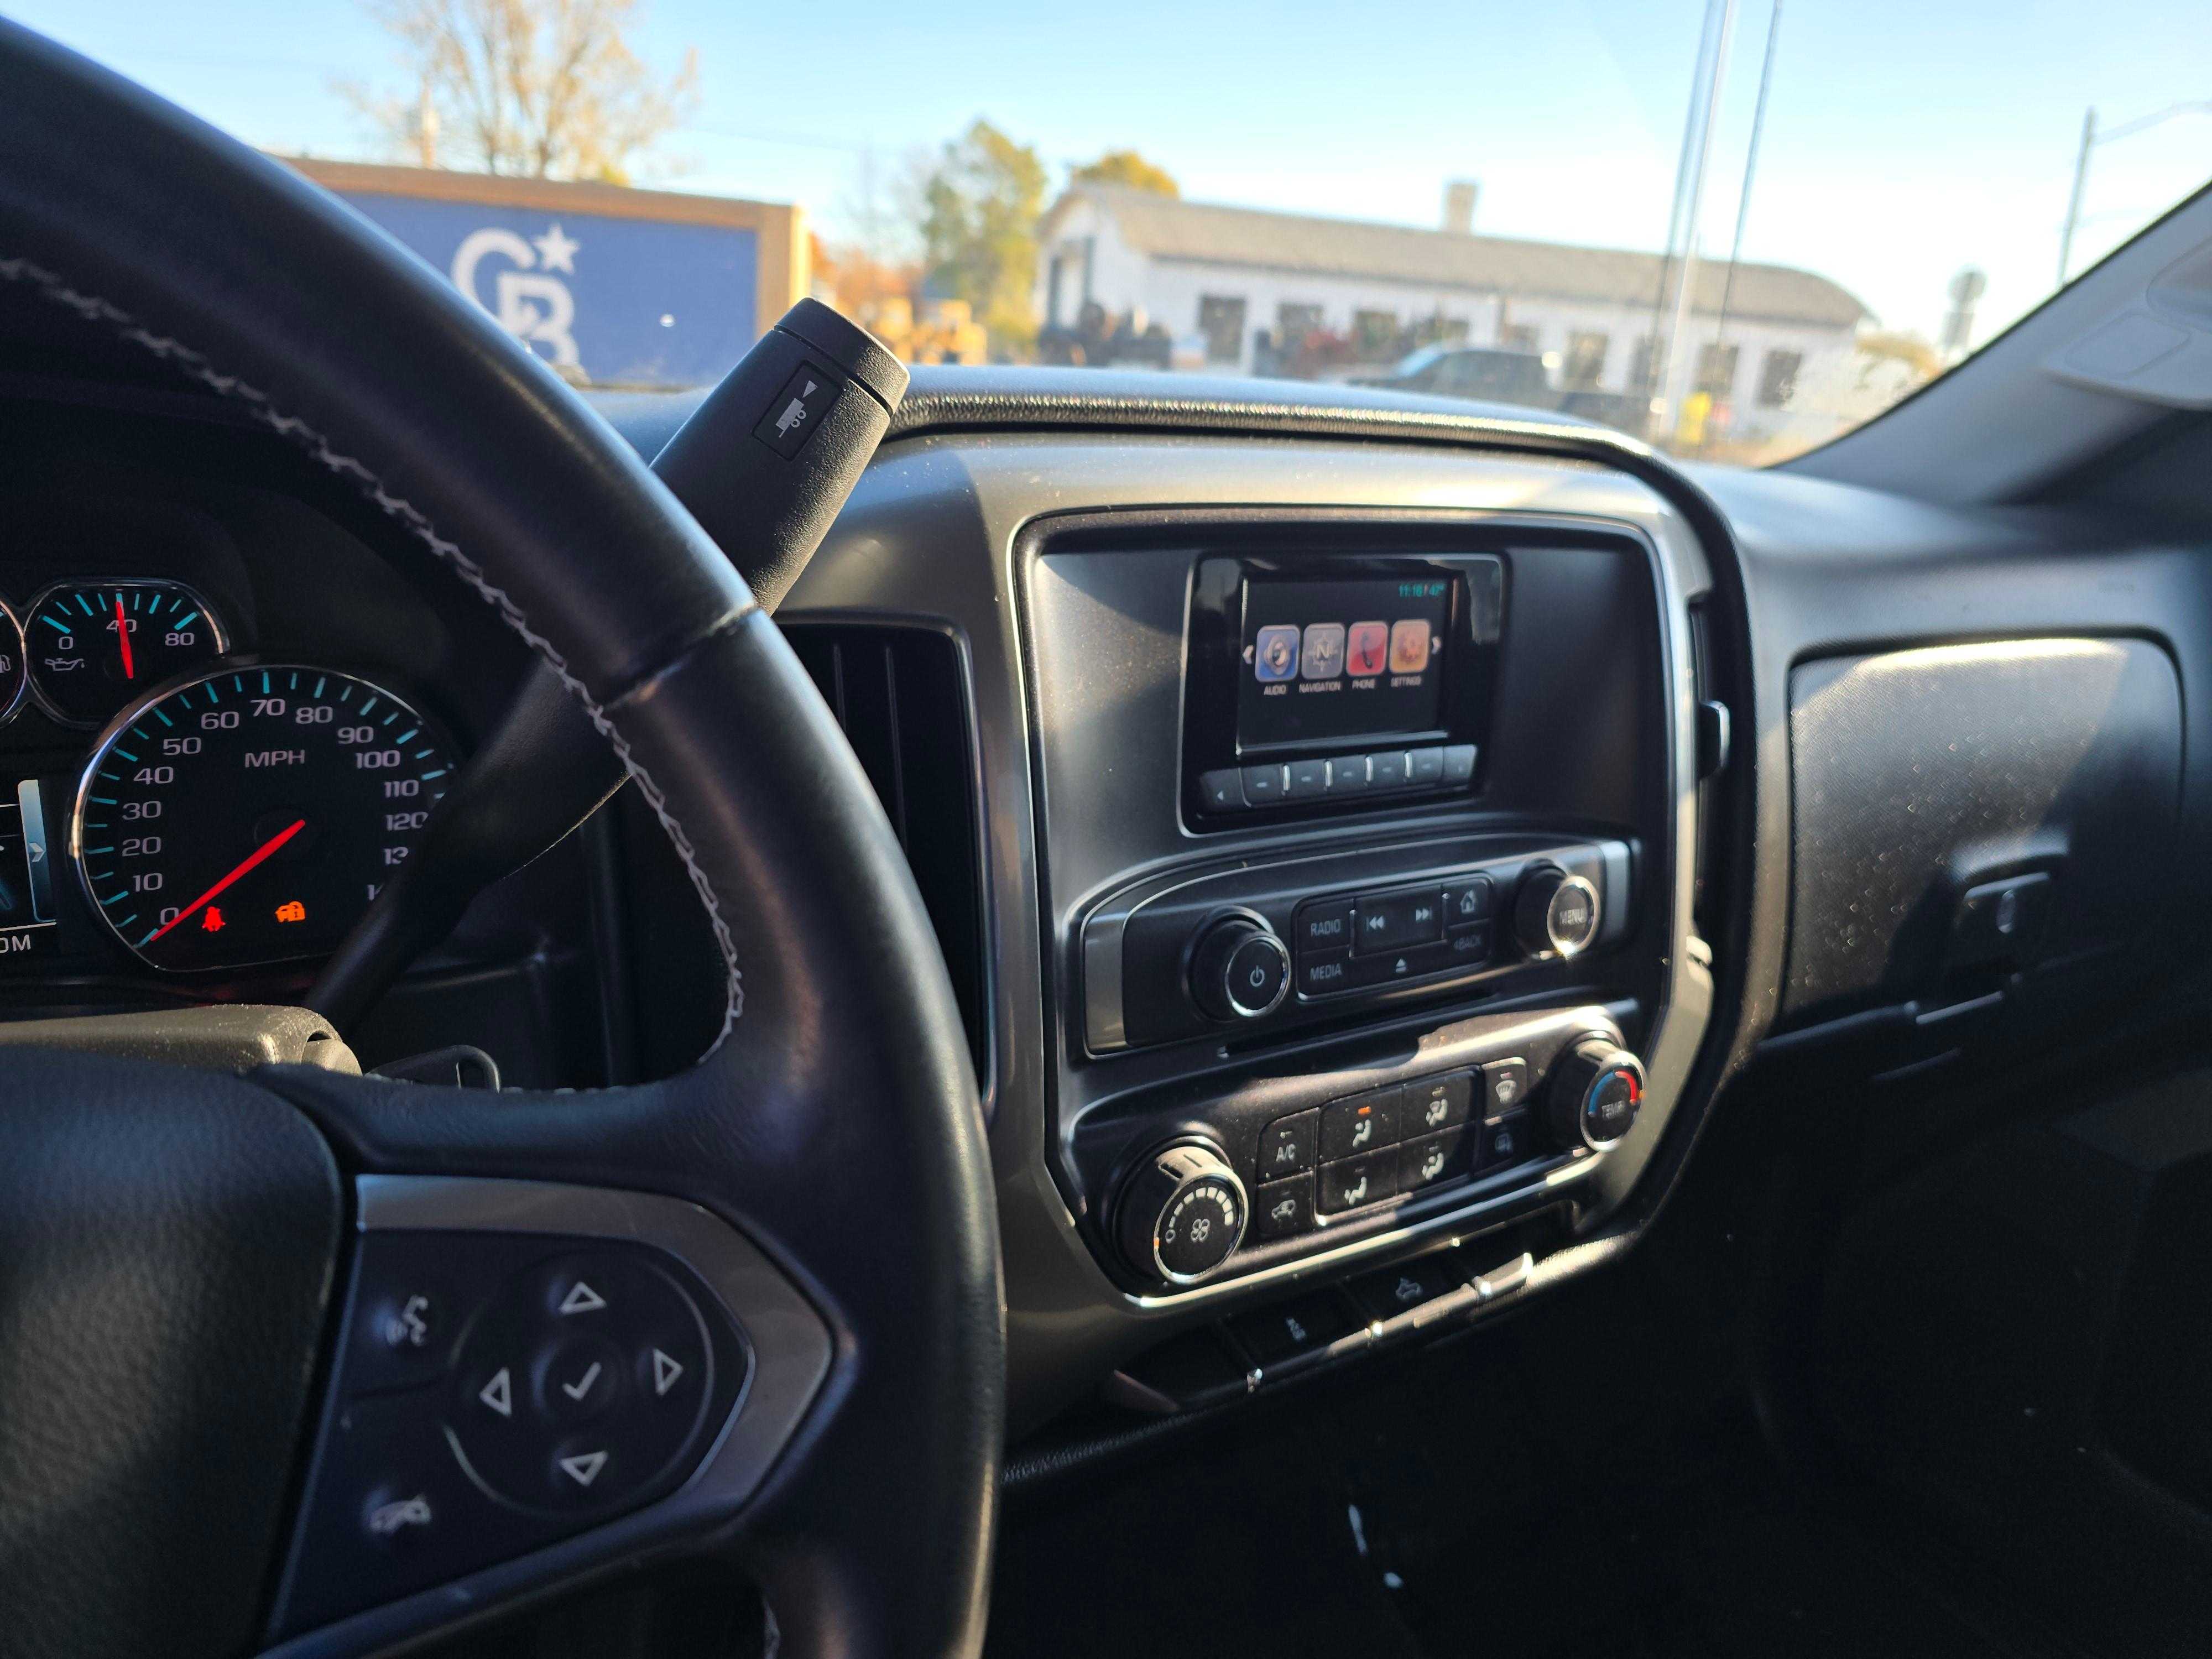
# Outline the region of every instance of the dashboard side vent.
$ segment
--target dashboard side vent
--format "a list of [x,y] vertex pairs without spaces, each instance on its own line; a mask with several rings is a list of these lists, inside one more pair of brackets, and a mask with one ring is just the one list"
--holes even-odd
[[793,622],[785,626],[786,635],[835,714],[868,776],[902,844],[938,936],[968,1036],[977,1076],[988,1093],[992,1055],[982,879],[983,856],[975,782],[975,737],[957,646],[949,636],[910,626]]

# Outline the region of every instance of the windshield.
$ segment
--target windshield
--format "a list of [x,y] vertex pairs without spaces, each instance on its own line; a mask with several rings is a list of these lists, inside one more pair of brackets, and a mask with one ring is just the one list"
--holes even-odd
[[[2212,176],[2212,8],[2197,0],[1934,6],[1899,0],[1624,0],[1544,6],[1408,4],[1358,13],[1313,3],[1126,3],[1106,13],[1039,5],[736,7],[722,0],[27,0],[13,14],[298,167],[398,237],[569,379],[600,387],[709,385],[798,297],[812,293],[860,320],[909,362],[1052,364],[1355,383],[1428,376],[1425,389],[1616,425],[1676,453],[1753,465],[1788,457],[1865,422],[1969,354]],[[1531,368],[1452,370],[1452,349],[1515,354]]]

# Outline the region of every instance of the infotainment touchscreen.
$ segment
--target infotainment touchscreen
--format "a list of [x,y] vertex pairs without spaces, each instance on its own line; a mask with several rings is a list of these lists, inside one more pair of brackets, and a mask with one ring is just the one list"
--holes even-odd
[[1432,735],[1441,732],[1453,576],[1425,574],[1320,580],[1249,579],[1245,585],[1237,736],[1240,752],[1346,740]]

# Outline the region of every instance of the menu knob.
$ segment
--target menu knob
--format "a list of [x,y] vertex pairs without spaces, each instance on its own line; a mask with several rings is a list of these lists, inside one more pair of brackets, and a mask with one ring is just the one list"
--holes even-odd
[[1565,959],[1580,954],[1597,939],[1601,918],[1601,900],[1592,883],[1552,865],[1539,866],[1524,878],[1515,902],[1514,925],[1521,946],[1528,957],[1540,959]]

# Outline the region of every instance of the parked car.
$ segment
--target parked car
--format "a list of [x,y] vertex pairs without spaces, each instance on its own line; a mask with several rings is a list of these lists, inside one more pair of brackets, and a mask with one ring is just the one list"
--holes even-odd
[[1352,384],[1543,409],[1557,409],[1560,398],[1540,355],[1490,348],[1437,344],[1419,349],[1403,358],[1387,374],[1349,377]]

